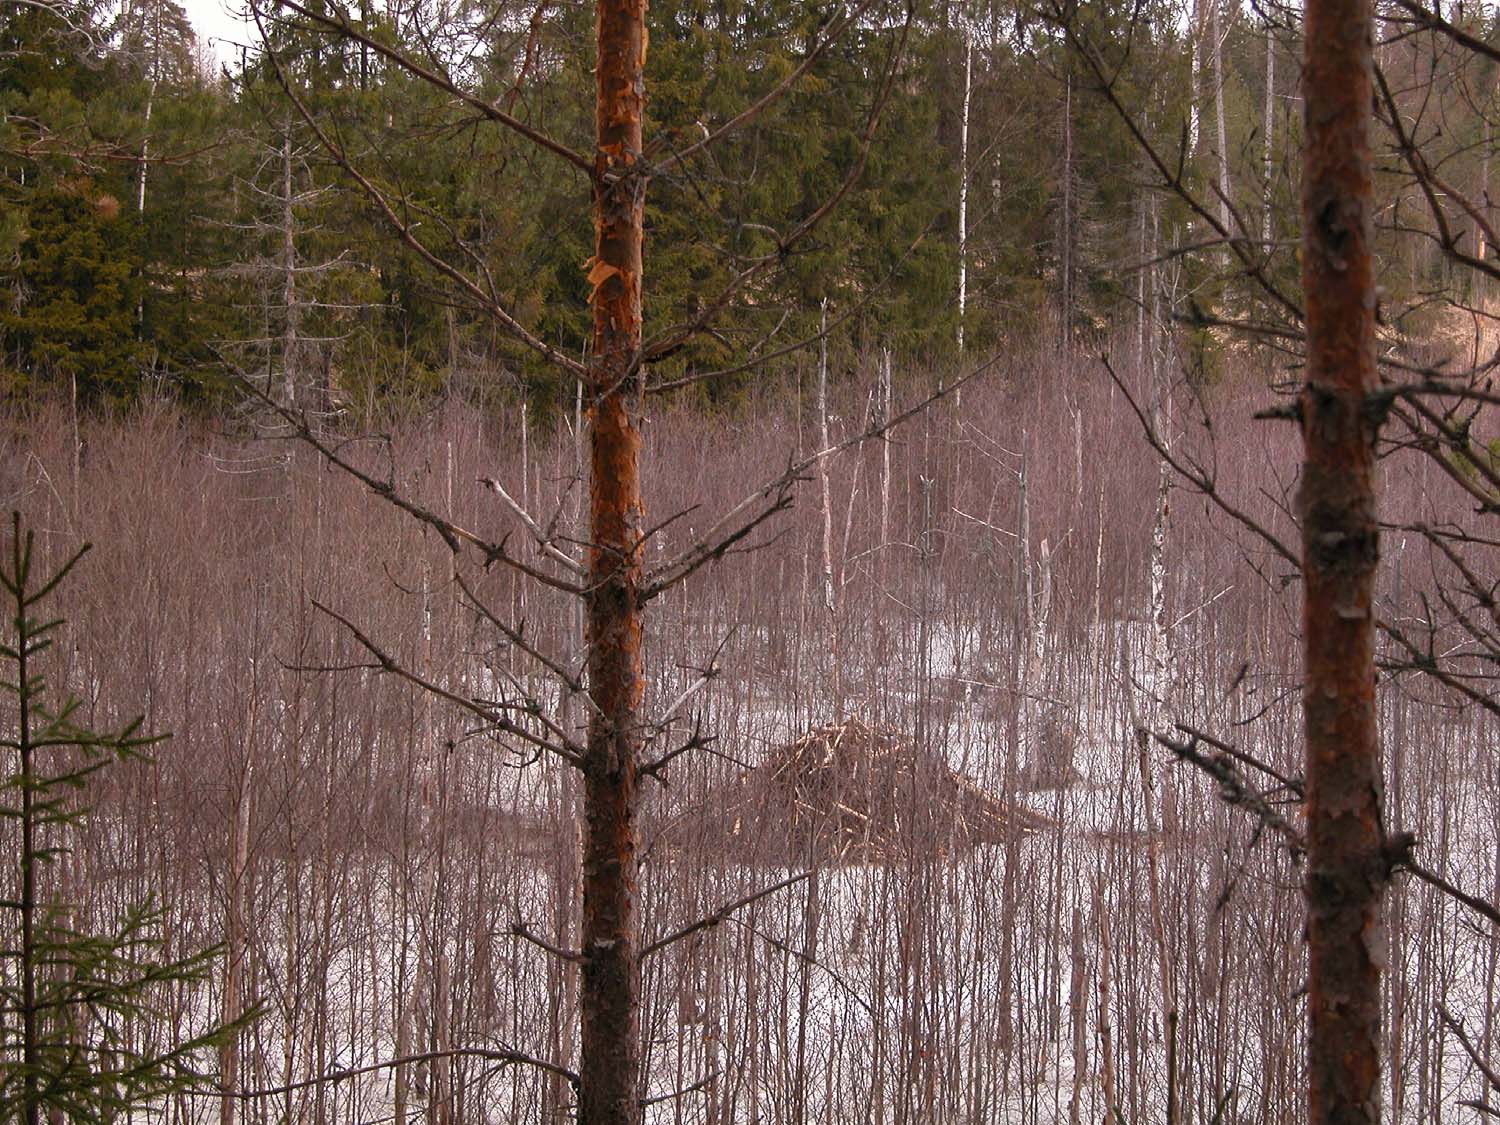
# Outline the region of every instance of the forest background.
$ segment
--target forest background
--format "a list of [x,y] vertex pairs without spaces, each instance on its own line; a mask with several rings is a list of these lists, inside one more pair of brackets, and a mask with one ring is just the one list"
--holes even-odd
[[[693,921],[764,888],[752,868],[647,863],[644,894],[653,949],[643,986],[644,1099],[656,1115],[834,1120],[851,1103],[907,1120],[927,1113],[1289,1119],[1299,1098],[1297,848],[1273,849],[1274,804],[1236,819],[1189,772],[1163,770],[1137,732],[1171,725],[1243,731],[1242,751],[1271,766],[1275,800],[1298,794],[1289,606],[1292,441],[1275,420],[1240,426],[1297,370],[1298,11],[1203,5],[870,5],[786,93],[699,160],[654,179],[646,213],[650,358],[650,481],[661,549],[693,536],[694,506],[733,511],[737,492],[979,365],[990,370],[900,438],[822,458],[818,504],[786,517],[740,571],[682,583],[651,623],[649,693],[658,710],[694,690],[719,746],[646,805],[643,852],[676,855],[668,825],[737,770],[827,719],[864,709],[998,793],[1030,801],[1066,830],[975,852],[960,865],[832,866],[723,928]],[[471,569],[467,581],[533,631],[498,644],[468,591],[438,590],[445,551],[418,527],[399,528],[284,440],[296,428],[328,450],[373,426],[391,439],[349,445],[351,462],[463,523],[536,535],[470,491],[474,477],[513,482],[523,509],[553,513],[549,534],[578,520],[577,397],[541,355],[586,356],[593,233],[576,174],[482,120],[495,109],[588,151],[593,23],[584,5],[534,4],[266,12],[267,41],[210,70],[173,3],[95,7],[13,4],[0,37],[6,298],[0,334],[11,417],[6,487],[55,542],[99,539],[102,575],[68,606],[82,633],[62,669],[103,716],[140,710],[179,738],[157,764],[122,770],[63,885],[103,915],[141,890],[166,894],[180,940],[226,940],[226,971],[209,994],[176,988],[163,1006],[185,1024],[267,1000],[269,1013],[219,1058],[221,1116],[403,1117],[565,1112],[578,1009],[567,966],[579,875],[566,849],[578,810],[565,769],[508,770],[515,748],[389,686],[348,632],[311,604],[333,605],[473,702],[503,682],[539,714],[570,705],[520,670],[531,647],[577,647],[568,604]],[[1392,825],[1414,826],[1439,870],[1490,878],[1494,641],[1484,519],[1494,514],[1495,452],[1480,414],[1414,410],[1386,451],[1424,454],[1387,478],[1399,541],[1382,593]],[[1385,124],[1377,221],[1383,353],[1417,377],[1464,370],[1485,400],[1495,13],[1457,5],[1439,30],[1392,7],[1378,45]],[[1432,1116],[1485,1098],[1500,951],[1429,884],[1398,893],[1383,1043],[1388,1104]],[[653,4],[648,133],[670,161],[799,68],[841,5]],[[495,329],[497,307],[528,326],[530,347]],[[395,54],[429,63],[437,84],[391,62]],[[1197,489],[1173,507],[1173,469]]]
[[[6,224],[0,242],[8,291],[0,344],[11,394],[77,382],[83,401],[128,401],[154,386],[190,402],[213,397],[229,370],[318,393],[361,412],[388,401],[429,402],[442,395],[555,404],[561,394],[539,359],[497,332],[481,307],[413,257],[287,102],[257,44],[212,60],[175,3],[88,7],[13,6],[3,31]],[[961,320],[971,352],[1020,338],[1096,335],[1140,306],[1140,263],[1187,240],[1191,215],[1169,199],[1148,206],[1146,164],[1119,114],[1080,88],[1091,80],[1054,27],[1011,5],[918,6],[876,142],[864,158],[857,142],[896,9],[873,11],[780,102],[715,151],[714,164],[660,179],[648,205],[648,329],[680,323],[746,259],[775,245],[774,227],[802,218],[863,157],[858,186],[813,237],[736,297],[716,330],[652,365],[658,382],[742,361],[751,342],[807,339],[827,299],[835,363],[877,348],[926,364],[952,361]],[[267,25],[292,82],[313,112],[337,125],[345,154],[430,235],[436,252],[462,262],[548,343],[574,356],[584,348],[591,230],[567,171],[538,163],[518,139],[367,47],[309,22],[279,17]],[[1089,4],[1086,17],[1122,69],[1119,94],[1163,148],[1179,149],[1195,186],[1219,185],[1252,201],[1246,224],[1258,230],[1264,197],[1282,234],[1295,227],[1285,156],[1298,146],[1295,12]],[[428,59],[469,92],[571,141],[590,130],[591,16],[570,5],[442,4],[343,13],[378,41]],[[834,9],[804,4],[657,3],[647,128],[663,147],[686,147],[789,72]],[[1394,311],[1443,280],[1443,257],[1415,238],[1386,287]],[[726,404],[796,365],[797,352],[697,388],[704,399]],[[1224,297],[1210,258],[1184,255],[1177,296],[1215,310]],[[1488,164],[1475,147],[1463,173],[1478,184]],[[962,318],[958,299],[960,259],[968,273]],[[960,181],[967,184],[965,231],[959,232]],[[1451,128],[1482,130],[1482,113]],[[1207,337],[1196,358],[1217,363]]]

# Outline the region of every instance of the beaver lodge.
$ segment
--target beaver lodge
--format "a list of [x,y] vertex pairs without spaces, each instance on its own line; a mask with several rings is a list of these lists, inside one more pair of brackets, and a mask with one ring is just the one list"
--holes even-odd
[[816,729],[770,752],[763,763],[708,793],[702,805],[668,826],[664,842],[681,857],[720,858],[749,865],[787,867],[890,863],[913,859],[935,859],[1056,826],[1049,818],[990,794],[956,772],[932,750],[920,750],[900,734],[854,720]]

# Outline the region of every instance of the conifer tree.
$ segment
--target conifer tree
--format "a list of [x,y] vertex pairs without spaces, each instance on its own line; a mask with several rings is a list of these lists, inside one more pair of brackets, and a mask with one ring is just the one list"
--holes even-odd
[[92,731],[78,722],[79,701],[69,698],[52,706],[42,666],[62,621],[36,616],[88,549],[83,548],[50,574],[40,573],[33,536],[15,514],[0,571],[0,588],[8,605],[0,655],[7,667],[0,685],[6,701],[0,745],[0,814],[14,866],[8,865],[0,905],[0,1120],[36,1125],[43,1120],[112,1122],[158,1097],[199,1084],[198,1057],[237,1029],[220,1027],[179,1039],[175,1028],[148,1028],[159,1016],[152,1005],[165,987],[203,983],[216,951],[210,949],[176,960],[162,958],[161,912],[149,902],[132,905],[111,929],[92,933],[59,893],[58,861],[69,854],[67,839],[87,814],[76,798],[91,776],[112,764],[139,758],[154,739],[142,734],[139,719],[109,733]]

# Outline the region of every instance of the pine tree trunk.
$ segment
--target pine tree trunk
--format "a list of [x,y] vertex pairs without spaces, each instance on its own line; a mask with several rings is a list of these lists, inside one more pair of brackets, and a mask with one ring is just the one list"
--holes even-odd
[[1261,234],[1265,244],[1265,253],[1270,255],[1273,236],[1272,213],[1271,209],[1275,170],[1274,165],[1274,137],[1276,80],[1275,75],[1276,43],[1272,25],[1268,17],[1266,28],[1265,99],[1264,106],[1263,149],[1263,188]]
[[1372,92],[1370,0],[1310,0],[1306,8],[1304,185],[1302,190],[1303,280],[1306,301],[1307,375],[1301,401],[1305,459],[1299,503],[1304,553],[1304,630],[1308,864],[1304,891],[1308,909],[1309,1123],[1378,1122],[1381,902],[1387,878],[1381,824],[1381,772],[1375,710],[1373,591],[1378,557],[1373,420],[1367,396],[1375,387],[1370,123]]
[[587,606],[588,686],[595,707],[590,716],[584,767],[585,820],[579,1122],[583,1125],[632,1125],[639,1120],[640,1078],[637,937],[637,788],[641,734],[638,714],[643,692],[640,534],[643,515],[639,468],[642,374],[636,366],[641,339],[641,295],[644,203],[647,179],[641,163],[646,41],[644,0],[600,0],[597,6],[596,149],[594,175],[595,259],[591,270],[593,329],[589,375],[590,523]]

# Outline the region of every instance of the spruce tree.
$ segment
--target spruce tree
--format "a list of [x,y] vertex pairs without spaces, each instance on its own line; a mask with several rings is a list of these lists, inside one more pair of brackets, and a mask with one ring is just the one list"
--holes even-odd
[[52,706],[42,667],[61,620],[36,616],[88,549],[82,548],[50,575],[39,573],[33,536],[15,513],[0,570],[0,588],[8,606],[0,656],[6,667],[0,686],[6,704],[0,719],[0,812],[8,850],[17,860],[6,872],[0,907],[0,1120],[36,1125],[44,1119],[77,1122],[117,1121],[156,1098],[201,1084],[198,1062],[237,1027],[219,1027],[180,1039],[176,1029],[161,1027],[155,1004],[168,988],[204,983],[216,951],[210,949],[179,959],[163,959],[162,912],[150,903],[135,904],[106,932],[91,932],[60,892],[57,861],[68,854],[68,838],[88,813],[77,797],[91,776],[112,764],[140,758],[154,739],[143,735],[139,718],[110,733],[92,731],[78,722],[79,702],[69,697]]

